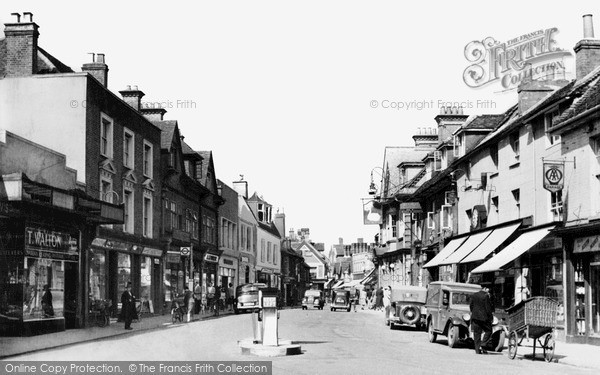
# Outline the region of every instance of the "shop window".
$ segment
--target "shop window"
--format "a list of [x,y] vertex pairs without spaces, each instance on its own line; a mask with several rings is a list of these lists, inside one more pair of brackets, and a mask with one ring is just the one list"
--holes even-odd
[[576,334],[581,336],[586,334],[586,310],[585,287],[584,268],[584,264],[583,259],[579,258],[576,262],[575,267],[575,273],[574,278],[575,286],[575,310],[576,330]]
[[118,266],[117,270],[118,280],[118,296],[120,297],[125,290],[127,282],[132,282],[131,275],[131,255],[123,253],[118,253]]
[[563,221],[563,209],[562,190],[560,190],[556,192],[550,192],[551,208],[550,209],[551,217],[553,221]]
[[106,280],[107,280],[106,269],[106,255],[105,251],[91,248],[90,251],[90,273],[89,286],[90,290],[89,292],[91,300],[96,300],[107,299]]
[[25,294],[23,301],[23,321],[30,320],[59,317],[63,317],[64,305],[64,262],[45,258],[26,258],[25,264],[27,265],[25,272],[26,277],[24,290]]
[[143,302],[152,300],[152,267],[153,261],[151,257],[141,257],[142,262],[140,268],[140,295],[142,303]]

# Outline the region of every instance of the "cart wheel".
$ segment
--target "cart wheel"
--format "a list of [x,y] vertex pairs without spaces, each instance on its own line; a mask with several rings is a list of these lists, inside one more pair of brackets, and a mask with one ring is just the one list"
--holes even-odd
[[516,330],[509,333],[508,344],[508,353],[509,357],[511,360],[515,358],[517,353],[518,341],[517,343],[518,337]]
[[551,362],[553,358],[554,354],[555,346],[555,341],[552,335],[552,333],[548,333],[544,341],[543,351],[546,362]]

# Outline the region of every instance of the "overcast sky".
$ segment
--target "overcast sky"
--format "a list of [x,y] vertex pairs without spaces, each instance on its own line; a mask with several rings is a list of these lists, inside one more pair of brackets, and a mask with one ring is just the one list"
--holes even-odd
[[[516,90],[505,91],[498,83],[473,90],[463,82],[463,72],[470,64],[463,55],[467,43],[490,37],[502,42],[539,30],[555,27],[560,31],[553,36],[558,46],[570,51],[582,35],[582,14],[594,13],[596,30],[600,35],[600,4],[596,1],[559,2],[539,1],[505,1],[484,3],[480,1],[422,1],[409,3],[400,1],[107,1],[96,2],[3,0],[0,4],[0,22],[13,22],[12,12],[32,12],[40,32],[39,45],[76,71],[92,59],[87,52],[105,53],[109,71],[108,87],[114,92],[136,84],[146,95],[144,101],[166,103],[166,119],[177,120],[187,143],[197,150],[213,150],[217,177],[230,185],[243,174],[251,193],[255,191],[287,216],[287,228],[310,228],[313,241],[325,242],[327,250],[341,236],[347,244],[361,237],[370,243],[378,227],[363,225],[361,198],[366,197],[372,168],[382,166],[384,146],[412,145],[412,136],[419,127],[434,127],[439,102],[463,102],[470,106],[466,114],[500,113],[516,102]],[[427,107],[404,109],[381,108],[385,102],[433,103]],[[569,73],[573,73],[573,59],[565,59]]]

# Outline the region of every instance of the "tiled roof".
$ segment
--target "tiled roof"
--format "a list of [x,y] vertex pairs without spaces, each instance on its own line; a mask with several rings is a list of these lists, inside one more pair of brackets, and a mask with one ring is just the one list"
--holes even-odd
[[389,186],[386,195],[390,196],[398,192],[400,188],[400,178],[398,166],[403,162],[412,161],[417,162],[422,160],[432,148],[420,148],[404,146],[386,146],[384,153],[384,158],[383,171],[389,174]]
[[203,186],[207,186],[207,177],[208,171],[212,157],[212,151],[197,151],[197,153],[203,160],[203,162],[198,164],[202,165],[201,166],[201,175],[199,176],[201,183]]
[[52,73],[70,73],[74,72],[72,69],[57,59],[49,53],[40,47],[38,47],[37,66],[37,74]]
[[469,118],[461,128],[462,129],[488,129],[492,130],[495,129],[500,121],[506,115],[502,114],[485,114],[483,115],[477,115]]
[[199,157],[197,158],[201,158],[200,154],[192,149],[187,143],[183,141],[182,144],[182,151],[184,155],[195,155]]
[[275,236],[280,237],[282,237],[281,236],[276,227],[273,223],[267,224],[259,221],[258,224],[262,229]]
[[556,124],[555,126],[560,126],[561,123],[570,119],[600,104],[600,67],[582,79],[581,83],[576,85],[569,94],[575,97],[570,106],[555,120]]
[[175,130],[177,126],[177,120],[166,120],[164,121],[152,121],[153,124],[158,127],[161,131],[161,148],[169,150],[171,147]]

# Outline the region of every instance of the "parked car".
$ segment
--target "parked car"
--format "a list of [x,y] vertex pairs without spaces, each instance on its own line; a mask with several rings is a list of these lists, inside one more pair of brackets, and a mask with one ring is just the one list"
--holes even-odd
[[325,299],[324,292],[320,290],[306,290],[302,302],[302,309],[305,310],[309,307],[313,307],[319,309],[323,309],[325,303]]
[[[426,303],[427,313],[427,331],[430,342],[435,342],[438,334],[447,336],[448,340],[448,346],[454,347],[461,341],[472,342],[472,333],[470,327],[470,296],[481,289],[481,285],[438,281],[429,284]],[[500,324],[498,318],[494,316],[491,339],[487,349],[499,352],[503,350],[507,330],[505,326]]]
[[414,326],[418,329],[422,329],[426,324],[426,309],[425,307],[427,291],[426,287],[410,286],[392,287],[391,296],[391,310],[390,315],[386,320],[386,324],[392,328],[396,325],[403,325]]
[[246,284],[236,287],[236,296],[234,302],[234,313],[238,314],[241,312],[249,312],[259,307],[258,294],[259,290],[268,287],[263,283],[249,283],[251,284]]
[[342,289],[333,290],[333,294],[331,306],[331,311],[336,311],[337,309],[341,309],[345,310],[349,312],[351,311],[351,303],[352,303],[350,291]]

